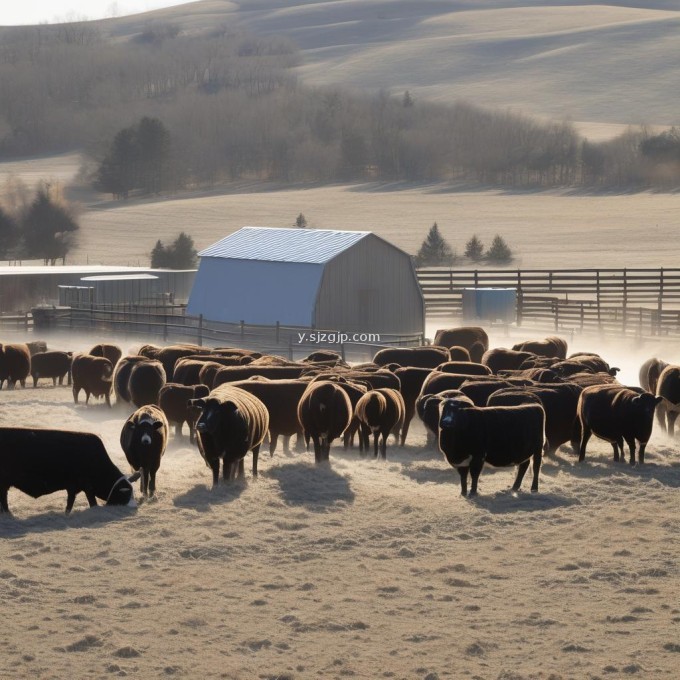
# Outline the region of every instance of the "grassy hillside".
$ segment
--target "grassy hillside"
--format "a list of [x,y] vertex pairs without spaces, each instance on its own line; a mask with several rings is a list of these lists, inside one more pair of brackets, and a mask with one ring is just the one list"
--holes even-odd
[[448,102],[461,98],[483,105],[506,107],[555,119],[570,118],[592,137],[605,135],[621,128],[602,129],[601,124],[673,124],[678,122],[676,87],[679,78],[680,64],[672,56],[680,24],[680,1],[671,0],[594,3],[570,0],[474,0],[327,0],[319,2],[268,0],[246,0],[239,2],[205,0],[132,17],[109,20],[117,35],[130,35],[150,21],[173,21],[197,31],[222,23],[259,33],[289,36],[301,47],[304,63],[298,69],[305,82],[317,84],[342,84],[373,89],[382,87],[397,91],[407,88],[418,97]]

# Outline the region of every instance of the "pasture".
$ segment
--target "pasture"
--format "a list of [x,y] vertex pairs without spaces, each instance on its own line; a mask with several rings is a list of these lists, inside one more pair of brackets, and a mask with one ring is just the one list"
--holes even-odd
[[[171,441],[158,475],[158,498],[136,508],[89,508],[81,495],[70,518],[63,515],[65,492],[34,500],[12,489],[8,498],[15,518],[0,517],[0,582],[6,626],[2,627],[2,677],[71,677],[342,678],[524,678],[676,677],[679,617],[677,500],[680,472],[677,443],[654,433],[644,467],[613,464],[609,445],[592,439],[586,463],[579,465],[567,449],[544,461],[539,494],[510,493],[513,471],[484,469],[478,500],[460,498],[457,474],[426,441],[421,423],[414,421],[405,450],[388,446],[387,463],[332,447],[330,468],[313,466],[313,453],[260,455],[260,478],[252,480],[247,456],[246,481],[210,490],[210,473],[187,438]],[[73,403],[70,388],[43,387],[1,391],[1,425],[50,426],[99,433],[118,467],[127,468],[119,443],[120,429],[130,409]],[[676,362],[672,347],[595,346],[584,343],[572,349],[596,349],[622,369],[621,381],[634,385],[640,362],[654,353]],[[85,350],[95,339],[59,339],[59,345]],[[491,346],[508,344],[507,338],[495,337]]]

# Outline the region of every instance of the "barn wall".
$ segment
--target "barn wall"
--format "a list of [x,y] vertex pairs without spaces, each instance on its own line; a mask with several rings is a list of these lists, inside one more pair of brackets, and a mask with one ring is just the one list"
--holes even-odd
[[277,321],[284,325],[302,326],[309,327],[313,322],[314,306],[323,270],[323,265],[249,260],[241,260],[212,257],[202,257],[186,311],[191,315],[203,315],[207,320],[267,325],[275,325]]
[[316,308],[316,324],[318,328],[356,332],[379,333],[419,333],[424,331],[424,303],[410,258],[407,254],[373,235],[369,235],[358,243],[326,264]]

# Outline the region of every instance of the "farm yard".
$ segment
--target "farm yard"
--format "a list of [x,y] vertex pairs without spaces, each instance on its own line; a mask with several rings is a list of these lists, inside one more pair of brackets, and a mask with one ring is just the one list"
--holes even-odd
[[[258,479],[252,479],[246,457],[246,479],[210,490],[211,473],[187,438],[171,439],[158,476],[158,497],[133,508],[89,508],[81,494],[70,517],[64,515],[65,492],[33,499],[13,489],[8,496],[14,518],[0,517],[0,582],[5,618],[13,624],[2,628],[1,676],[84,677],[346,678],[529,678],[676,677],[680,617],[678,567],[678,493],[680,466],[677,444],[655,430],[643,466],[612,463],[611,446],[593,437],[582,465],[567,448],[544,460],[538,494],[510,491],[514,472],[506,468],[484,468],[478,499],[461,499],[457,474],[426,440],[424,428],[415,418],[404,450],[389,444],[386,463],[332,446],[329,466],[314,466],[313,453],[261,454]],[[128,469],[119,443],[120,429],[132,408],[107,408],[103,401],[74,405],[69,387],[3,390],[0,425],[57,427],[98,433],[119,469]],[[677,349],[668,346],[592,345],[569,350],[596,349],[622,370],[618,377],[625,384],[636,384],[639,365],[652,354],[677,362]],[[69,340],[68,349],[85,350],[94,343],[91,337]],[[491,346],[508,345],[508,338],[491,337]]]

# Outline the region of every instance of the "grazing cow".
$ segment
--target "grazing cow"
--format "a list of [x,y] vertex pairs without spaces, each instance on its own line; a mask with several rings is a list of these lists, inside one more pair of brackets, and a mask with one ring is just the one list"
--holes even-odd
[[108,505],[127,505],[134,501],[132,483],[139,477],[135,475],[126,477],[111,461],[100,438],[90,433],[46,429],[1,427],[0,432],[0,512],[9,513],[8,500],[8,489],[14,487],[35,498],[61,490],[67,490],[66,514],[71,512],[77,493],[84,492],[91,507],[96,506],[98,497]]
[[158,404],[158,399],[161,388],[166,384],[166,373],[160,361],[154,360],[149,360],[135,364],[132,368],[128,383],[128,388],[131,402],[138,408],[150,404]]
[[660,374],[657,384],[656,394],[662,398],[661,404],[665,413],[667,424],[664,428],[671,437],[674,435],[674,425],[680,411],[680,366],[672,365],[667,365]]
[[25,387],[26,379],[30,373],[31,361],[31,357],[29,349],[26,344],[17,343],[11,344],[0,345],[0,390],[5,380],[9,388],[14,388],[17,382],[21,383],[22,387]]
[[519,369],[523,362],[536,356],[532,353],[501,348],[495,348],[484,353],[480,363],[489,367],[494,374],[498,374],[499,371],[506,370]]
[[214,388],[224,384],[248,379],[253,376],[258,375],[274,380],[279,379],[294,379],[298,378],[306,371],[311,370],[309,365],[300,364],[293,366],[255,366],[251,365],[243,366],[230,366],[224,367],[215,373],[213,381]]
[[129,379],[133,368],[137,365],[152,360],[143,355],[130,355],[120,359],[115,368],[113,378],[113,386],[117,404],[130,403],[131,399],[129,389]]
[[311,382],[302,396],[298,405],[298,419],[306,437],[308,434],[314,442],[315,460],[316,464],[329,460],[329,453],[331,444],[334,439],[341,436],[350,424],[353,414],[350,400],[346,392],[337,384],[331,381],[323,380],[315,382]]
[[479,477],[485,463],[497,467],[518,466],[517,474],[512,489],[518,491],[530,461],[533,460],[533,478],[531,491],[537,493],[544,440],[544,429],[545,413],[541,406],[534,404],[515,406],[481,407],[471,406],[466,399],[445,399],[440,405],[439,434],[439,447],[449,463],[458,470],[461,482],[461,496],[467,496],[467,478],[469,473],[471,477],[470,496],[476,496]]
[[449,348],[449,352],[451,361],[455,361],[470,362],[472,361],[470,353],[468,349],[464,347],[458,346],[454,346]]
[[598,372],[604,372],[609,373],[613,378],[621,370],[616,367],[611,367],[599,354],[581,352],[579,353],[575,353],[569,356],[568,360],[572,362],[576,362],[580,364],[585,368],[595,373]]
[[392,347],[384,348],[378,351],[373,358],[373,362],[380,366],[384,366],[388,364],[398,364],[404,367],[434,368],[440,364],[450,360],[450,354],[447,347],[427,346],[409,348],[399,347]]
[[[660,376],[662,372],[669,364],[666,362],[657,358],[650,358],[642,364],[639,373],[639,378],[640,386],[646,391],[657,394],[657,387]],[[657,406],[656,413],[657,422],[662,431],[666,432],[666,409],[663,401]]]
[[428,443],[430,439],[429,434],[434,435],[434,440],[438,440],[439,420],[439,404],[443,401],[450,398],[468,399],[471,406],[475,404],[459,390],[445,390],[439,393],[422,395],[418,397],[416,404],[416,409],[419,417],[424,424],[428,432]]
[[492,380],[479,380],[471,378],[462,383],[459,388],[460,392],[470,399],[477,406],[486,406],[489,397],[498,390],[505,389],[516,388],[520,389],[529,384],[529,381],[521,381],[525,384],[519,384],[518,380],[502,380],[498,379]]
[[370,434],[373,433],[374,443],[374,458],[378,458],[379,438],[381,459],[386,460],[386,444],[388,436],[395,428],[400,429],[403,423],[405,410],[403,397],[399,391],[389,388],[383,388],[368,391],[361,397],[355,408],[355,414],[361,425],[361,434],[365,450],[368,451]]
[[284,438],[284,452],[289,454],[289,441],[292,434],[297,434],[298,442],[302,443],[302,429],[297,416],[297,406],[309,383],[301,379],[269,380],[255,377],[248,380],[235,382],[229,385],[245,390],[259,399],[266,406],[269,416],[269,420],[270,458],[274,453],[280,435]]
[[[487,405],[512,405],[532,402],[534,398],[538,398],[545,411],[545,433],[546,439],[545,454],[552,454],[563,444],[569,442],[575,453],[579,451],[581,435],[580,424],[577,413],[577,407],[582,388],[576,384],[568,383],[563,384],[526,386],[519,388],[505,388],[490,395],[487,401]],[[533,398],[523,400],[519,395],[528,395]]]
[[566,358],[567,348],[567,341],[556,336],[550,336],[541,341],[533,340],[515,344],[512,349],[518,351],[527,351],[541,357],[545,357],[549,358],[556,357],[563,360]]
[[169,381],[174,379],[173,373],[176,362],[181,358],[193,355],[200,355],[209,353],[208,349],[195,345],[172,345],[161,348],[156,351],[154,358],[160,362]]
[[564,382],[563,378],[559,376],[556,372],[549,368],[531,368],[527,369],[503,370],[498,373],[500,377],[525,379],[540,383],[559,383]]
[[31,358],[31,373],[34,388],[37,387],[38,380],[41,378],[51,378],[55,387],[58,379],[59,385],[63,385],[63,380],[66,375],[68,378],[68,384],[71,385],[71,370],[72,352],[50,351],[34,354]]
[[[337,375],[321,374],[312,378],[309,382],[317,382],[324,380],[336,383],[340,387],[345,391],[350,400],[352,409],[352,418],[348,427],[344,432],[343,439],[344,449],[347,450],[350,446],[354,447],[354,436],[359,431],[360,425],[359,421],[355,413],[356,405],[361,397],[370,389],[369,385],[349,380],[343,375]],[[364,452],[364,443],[360,433],[359,436],[360,451]],[[306,438],[306,445],[309,446],[309,435]],[[408,369],[411,370],[421,370],[419,369]]]
[[108,358],[114,368],[122,356],[122,351],[119,346],[112,344],[102,343],[94,346],[88,353],[93,356],[98,356]]
[[228,385],[221,385],[210,392],[209,397],[191,400],[190,405],[201,409],[201,414],[196,425],[200,452],[207,465],[212,471],[214,489],[218,484],[220,464],[222,460],[224,481],[244,476],[244,458],[248,451],[252,451],[253,457],[252,470],[253,476],[257,477],[257,465],[260,446],[269,428],[269,415],[266,407],[258,398],[242,389]]
[[639,443],[639,463],[644,463],[645,448],[652,431],[655,407],[663,399],[647,392],[642,392],[619,385],[596,385],[583,389],[578,404],[578,414],[581,426],[581,438],[579,454],[579,463],[585,459],[587,442],[592,434],[611,443],[614,450],[614,461],[625,461],[623,446],[624,440],[628,445],[630,453],[630,464],[635,465],[635,457],[636,439]]
[[457,327],[459,328],[444,329],[438,330],[435,335],[434,344],[450,348],[456,346],[460,346],[466,348],[469,352],[472,361],[479,363],[483,354],[489,349],[489,340],[488,335],[484,329],[480,327]]
[[146,405],[138,409],[127,419],[121,431],[120,440],[121,447],[133,471],[139,471],[141,475],[140,485],[143,496],[154,496],[156,489],[156,475],[166,448],[168,439],[168,421],[163,411],[155,405]]
[[191,400],[207,397],[210,391],[208,387],[204,385],[187,386],[174,383],[166,383],[159,392],[159,405],[165,414],[169,423],[175,425],[175,437],[181,436],[183,425],[186,421],[189,431],[189,437],[192,444],[195,439],[195,425],[200,413],[198,409],[188,406]]
[[38,340],[36,341],[30,341],[25,343],[29,350],[31,357],[38,353],[48,352],[47,342],[42,340]]
[[458,361],[448,361],[450,362],[445,362],[436,367],[435,371],[460,375],[474,376],[483,375],[492,375],[491,369],[487,366],[478,363]]
[[72,380],[72,387],[74,402],[78,404],[78,396],[81,389],[85,391],[87,405],[91,395],[97,398],[104,397],[107,405],[111,406],[110,397],[112,386],[113,367],[110,361],[103,357],[95,357],[88,354],[81,354],[73,357],[71,366]]

